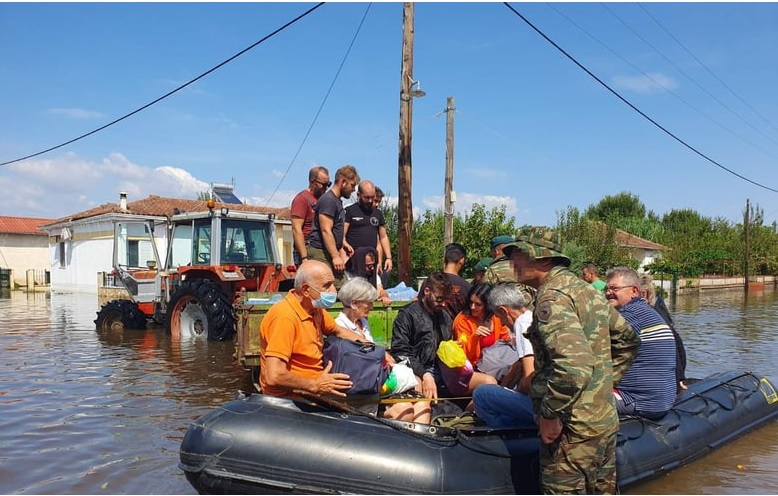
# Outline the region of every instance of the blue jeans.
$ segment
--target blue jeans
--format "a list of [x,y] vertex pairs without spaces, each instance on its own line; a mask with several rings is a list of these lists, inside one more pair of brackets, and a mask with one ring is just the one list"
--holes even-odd
[[513,390],[508,389],[498,385],[486,384],[477,387],[473,393],[473,401],[476,415],[483,420],[490,428],[537,428],[534,419],[534,410],[532,401],[528,396]]

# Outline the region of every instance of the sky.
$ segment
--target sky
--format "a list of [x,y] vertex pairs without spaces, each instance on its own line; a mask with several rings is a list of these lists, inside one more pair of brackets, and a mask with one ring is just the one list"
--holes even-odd
[[[446,101],[454,97],[454,211],[468,213],[473,203],[505,207],[517,225],[552,225],[570,205],[582,211],[606,196],[629,191],[659,216],[676,209],[692,209],[707,217],[742,223],[746,200],[764,210],[766,224],[778,220],[778,3],[511,3],[512,7],[612,90],[697,152],[669,136],[606,89],[501,3],[416,3],[413,76],[427,96],[413,99],[412,156],[412,202],[415,213],[442,208],[446,162]],[[253,205],[288,206],[294,194],[307,186],[307,172],[313,165],[325,165],[332,176],[344,163],[356,166],[362,178],[374,181],[395,202],[398,192],[398,157],[402,23],[402,3],[327,3],[186,88],[99,132],[36,157],[0,166],[0,215],[57,218],[118,200],[121,191],[132,201],[152,194],[193,199],[211,183],[234,183],[236,196]],[[0,3],[0,162],[7,162],[51,148],[105,125],[161,97],[259,41],[317,4],[307,3]]]

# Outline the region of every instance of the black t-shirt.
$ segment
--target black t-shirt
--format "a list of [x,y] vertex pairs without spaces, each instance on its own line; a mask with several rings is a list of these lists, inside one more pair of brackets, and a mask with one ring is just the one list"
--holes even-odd
[[345,222],[349,222],[349,228],[346,236],[346,240],[354,249],[364,246],[377,247],[378,228],[385,225],[385,220],[383,214],[380,209],[372,207],[368,213],[363,209],[359,202],[357,202],[345,208]]
[[328,190],[318,201],[315,208],[315,212],[310,240],[310,245],[315,248],[324,249],[318,215],[325,215],[333,219],[333,225],[332,232],[335,238],[336,248],[338,251],[342,248],[345,212],[341,199],[336,197],[332,190]]

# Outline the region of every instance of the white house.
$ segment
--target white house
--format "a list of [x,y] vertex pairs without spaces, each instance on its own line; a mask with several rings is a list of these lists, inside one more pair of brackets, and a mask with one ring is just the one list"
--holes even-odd
[[[65,292],[98,293],[98,273],[113,271],[113,250],[114,222],[124,220],[151,220],[160,226],[164,226],[167,216],[180,212],[194,212],[207,210],[206,201],[168,198],[154,195],[129,203],[123,193],[119,203],[109,203],[53,221],[40,227],[48,233],[48,252],[47,261],[51,271],[51,292]],[[278,252],[285,264],[292,264],[292,239],[289,209],[270,208],[239,204],[230,204],[228,209],[274,214],[276,219],[276,229]],[[142,233],[127,233],[127,246],[121,248],[130,252],[143,249],[137,241],[146,236]],[[167,247],[166,230],[162,227],[154,230],[158,245],[157,249],[163,257]],[[149,258],[147,254],[137,252],[132,255],[144,260]]]
[[620,229],[616,229],[615,238],[616,243],[620,246],[627,249],[631,257],[639,261],[638,272],[645,272],[644,267],[662,258],[662,252],[668,249],[666,246],[638,237]]

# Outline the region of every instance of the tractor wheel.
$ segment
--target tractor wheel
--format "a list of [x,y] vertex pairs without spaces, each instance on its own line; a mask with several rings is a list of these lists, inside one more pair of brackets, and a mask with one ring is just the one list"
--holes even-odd
[[140,310],[135,302],[123,299],[109,301],[104,304],[98,313],[95,322],[97,330],[103,331],[129,329],[146,329],[147,319],[145,314]]
[[168,305],[165,320],[166,330],[176,339],[182,339],[194,337],[202,337],[214,341],[230,340],[235,332],[235,317],[233,309],[227,297],[215,283],[207,280],[192,280],[183,282],[177,291],[172,296]]

